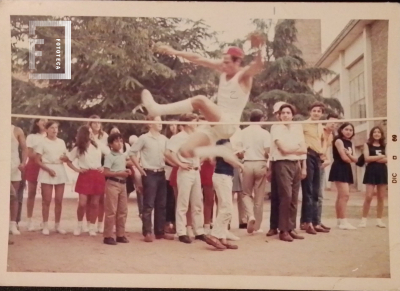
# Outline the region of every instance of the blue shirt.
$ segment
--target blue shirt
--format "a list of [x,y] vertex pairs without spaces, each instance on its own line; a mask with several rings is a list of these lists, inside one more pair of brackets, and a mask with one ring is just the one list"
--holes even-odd
[[[228,163],[222,158],[221,157],[217,157],[216,160],[216,165],[215,170],[214,172],[218,174],[223,174],[231,176],[234,176],[234,167]],[[217,141],[216,145],[222,145],[231,141],[228,139],[224,139]]]

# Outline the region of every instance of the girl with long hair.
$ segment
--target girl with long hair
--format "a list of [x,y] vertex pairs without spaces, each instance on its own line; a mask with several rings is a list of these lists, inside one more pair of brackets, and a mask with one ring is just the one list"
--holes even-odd
[[344,230],[353,230],[357,229],[347,221],[346,214],[347,205],[349,198],[349,190],[350,184],[353,184],[353,177],[351,163],[355,163],[358,159],[354,154],[354,148],[351,139],[355,136],[354,127],[351,123],[346,122],[341,125],[338,130],[338,136],[335,137],[333,141],[333,161],[328,180],[335,183],[337,191],[336,210],[336,214],[338,221],[338,228]]
[[[110,153],[110,149],[101,143],[96,142],[93,134],[89,126],[85,125],[79,128],[77,133],[75,147],[67,154],[68,159],[67,164],[71,169],[78,173],[79,173],[75,188],[75,192],[79,194],[79,199],[77,213],[78,224],[74,232],[76,236],[80,235],[82,231],[82,222],[86,209],[90,208],[88,220],[90,220],[89,235],[94,236],[96,235],[96,227],[95,225],[97,217],[99,201],[100,197],[104,194],[105,188],[105,178],[103,172],[103,168],[101,164],[101,156]],[[72,164],[73,160],[78,160],[78,167]],[[87,204],[89,200],[91,204]]]
[[32,218],[35,201],[37,190],[38,182],[38,178],[40,167],[36,162],[36,149],[43,139],[47,135],[45,125],[48,121],[45,119],[34,119],[32,125],[29,136],[27,136],[26,143],[28,150],[28,160],[26,164],[24,173],[24,177],[27,182],[28,197],[27,200],[27,218],[28,222],[27,226],[29,231],[34,231],[35,227]]
[[[107,143],[108,135],[105,131],[104,133],[103,127],[101,122],[96,122],[92,121],[88,123],[88,124],[92,131],[94,138],[97,143],[101,143],[106,146],[108,146],[108,141]],[[97,216],[98,222],[97,230],[99,233],[103,233],[104,210],[104,193],[100,196]],[[82,231],[84,232],[88,232],[88,230],[90,223],[88,217],[92,217],[90,215],[90,207],[86,207],[86,214],[87,226],[83,225]],[[96,115],[93,115],[88,118],[92,119],[100,119],[100,116]],[[104,163],[104,156],[103,154],[100,160],[101,160],[101,164],[103,167]]]
[[367,223],[367,219],[374,194],[374,190],[376,189],[377,199],[377,219],[376,226],[383,228],[387,226],[382,221],[382,217],[387,184],[388,184],[388,177],[386,149],[385,136],[383,130],[377,126],[372,128],[369,134],[369,138],[367,142],[364,146],[363,152],[365,161],[367,164],[363,180],[363,184],[366,184],[366,192],[362,214],[362,220],[358,227],[366,227]]
[[40,170],[38,176],[38,180],[41,184],[42,200],[42,214],[43,218],[42,231],[43,235],[49,235],[49,231],[48,222],[50,206],[52,198],[53,188],[55,193],[55,231],[61,234],[65,234],[67,232],[60,227],[60,221],[62,209],[62,203],[65,185],[68,180],[67,174],[63,163],[67,151],[65,142],[57,137],[59,129],[59,124],[54,121],[48,121],[45,126],[48,135],[43,139],[36,149],[36,161],[40,167]]

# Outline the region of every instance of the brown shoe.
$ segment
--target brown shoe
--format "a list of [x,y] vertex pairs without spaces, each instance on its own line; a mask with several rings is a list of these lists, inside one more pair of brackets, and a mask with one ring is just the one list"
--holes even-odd
[[273,236],[278,234],[278,230],[276,229],[271,229],[267,232],[266,236]]
[[162,234],[164,235],[155,235],[155,237],[157,240],[161,239],[170,240],[174,240],[174,237],[170,235],[166,234]]
[[306,233],[314,235],[318,234],[317,233],[317,232],[311,224],[307,227],[306,232]]
[[144,241],[147,242],[153,242],[153,238],[151,234],[146,234],[144,238]]
[[329,233],[329,230],[322,228],[322,226],[318,225],[314,227],[315,231],[323,233]]
[[226,241],[225,243],[223,240],[220,240],[221,244],[223,245],[228,249],[238,249],[238,246],[230,243]]
[[280,240],[288,242],[292,242],[293,240],[293,239],[289,234],[288,232],[280,232],[279,237]]
[[293,230],[289,232],[289,235],[294,239],[304,239],[304,237],[297,234],[298,233],[294,230]]
[[305,223],[301,223],[300,228],[300,230],[305,230],[303,231],[307,230],[307,224]]
[[223,250],[227,248],[227,247],[222,244],[219,239],[212,236],[207,235],[206,237],[205,235],[205,242],[210,245],[213,246],[218,249]]
[[332,229],[331,228],[326,226],[325,225],[321,223],[320,226],[325,229],[328,230]]

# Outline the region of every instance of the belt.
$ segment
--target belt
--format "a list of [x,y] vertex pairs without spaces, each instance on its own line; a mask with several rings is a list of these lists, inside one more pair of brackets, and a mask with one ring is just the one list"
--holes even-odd
[[108,177],[107,181],[108,180],[109,180],[117,182],[121,184],[126,184],[126,180],[125,179],[121,179],[114,177]]
[[319,153],[314,150],[310,148],[307,149],[307,154],[313,155],[317,157],[322,157],[320,156],[324,154],[320,153]]
[[164,172],[165,171],[162,167],[162,169],[142,169],[145,171],[156,173],[160,172]]

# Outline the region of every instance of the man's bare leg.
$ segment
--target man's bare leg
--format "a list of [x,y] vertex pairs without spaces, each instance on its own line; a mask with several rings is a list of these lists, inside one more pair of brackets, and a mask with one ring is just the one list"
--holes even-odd
[[[168,104],[159,104],[155,102],[153,97],[148,90],[142,90],[142,104],[147,110],[149,115],[152,116],[176,115],[181,114],[190,113],[195,110],[199,110],[206,120],[212,122],[216,122],[220,121],[221,117],[221,112],[218,106],[206,97],[202,95],[200,95],[180,101]],[[136,112],[139,108],[135,108],[132,112]]]

